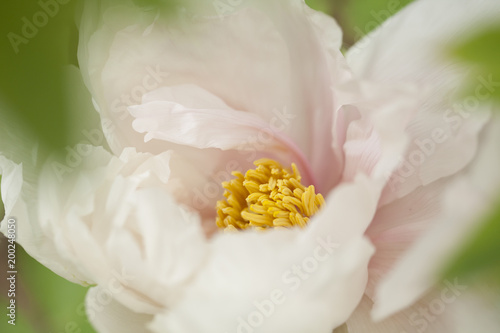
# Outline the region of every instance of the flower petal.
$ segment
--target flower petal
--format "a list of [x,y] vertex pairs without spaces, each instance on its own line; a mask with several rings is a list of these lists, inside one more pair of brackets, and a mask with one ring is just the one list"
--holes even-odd
[[[222,236],[216,240],[213,249],[213,258],[200,273],[199,277],[181,302],[163,315],[157,316],[153,325],[155,332],[232,331],[256,328],[260,332],[300,332],[309,331],[329,333],[335,327],[343,323],[357,303],[366,281],[364,268],[371,254],[371,246],[364,240],[358,238],[336,250],[330,257],[319,241],[311,244],[304,242],[297,244],[289,237],[279,237],[272,235],[264,238],[260,235],[243,234]],[[302,281],[295,271],[301,264],[304,268]],[[324,257],[321,263],[313,255],[320,252]],[[196,314],[196,321],[191,320]],[[329,242],[323,238],[322,242]]]
[[[158,332],[171,330],[177,332],[208,331],[229,331],[254,329],[261,332],[302,332],[306,331],[329,332],[344,322],[356,306],[365,289],[367,264],[373,250],[363,235],[374,214],[382,187],[380,183],[361,176],[352,183],[337,187],[329,196],[324,208],[313,218],[305,230],[276,230],[265,233],[242,232],[215,236],[210,245],[210,256],[183,298],[167,312],[157,316],[152,327]],[[191,320],[196,315],[197,321]]]
[[22,165],[13,162],[9,160],[4,156],[0,155],[0,175],[2,175],[1,190],[1,198],[4,205],[5,211],[5,217],[8,218],[11,214],[12,210],[16,204],[20,197],[23,184],[22,169]]
[[397,87],[389,85],[381,87],[369,82],[361,82],[359,83],[350,83],[347,87],[343,87],[345,95],[347,91],[353,96],[353,101],[346,101],[342,108],[343,112],[350,121],[346,122],[347,128],[343,148],[345,161],[342,180],[351,181],[357,174],[362,173],[375,178],[387,178],[398,164],[401,155],[408,146],[408,137],[405,128],[415,112],[416,107],[415,98],[416,93],[413,87],[404,85]]
[[153,319],[152,315],[137,313],[124,306],[115,300],[111,291],[101,287],[94,287],[89,289],[86,296],[86,312],[89,320],[97,331],[101,333],[112,333],[121,332],[125,333],[150,332],[147,328],[148,323]]
[[[36,185],[27,180],[25,179],[23,164],[16,164],[0,154],[0,173],[2,176],[2,188],[1,190],[2,198],[5,208],[5,216],[1,224],[0,231],[7,236],[8,232],[7,220],[13,218],[16,222],[16,241],[32,256],[42,264],[54,271],[57,274],[73,282],[82,283],[86,280],[86,275],[80,272],[73,262],[69,261],[65,255],[57,251],[57,245],[48,236],[38,220]],[[28,160],[29,169],[33,172],[34,165],[30,165]]]
[[404,254],[418,238],[430,228],[442,212],[442,208],[443,194],[449,181],[445,179],[433,183],[429,185],[418,188],[410,194],[378,209],[376,214],[366,233],[377,249],[370,263],[369,270],[370,274],[366,294],[373,299],[375,288],[383,277],[392,269],[394,265]]
[[[375,333],[393,333],[416,332],[436,333],[451,332],[450,328],[451,323],[447,314],[452,311],[446,308],[448,305],[443,302],[438,305],[445,307],[447,313],[433,313],[434,302],[441,301],[439,293],[434,293],[421,300],[413,306],[390,317],[380,322],[374,322],[370,315],[373,303],[366,295],[356,310],[346,323],[347,328],[349,333],[362,333],[366,332]],[[438,307],[438,311],[443,310]]]
[[[273,132],[262,118],[254,114],[240,111],[232,110],[228,107],[224,109],[208,109],[204,106],[196,108],[163,99],[172,94],[169,88],[161,89],[167,92],[167,96],[141,105],[128,107],[135,119],[133,123],[134,129],[141,133],[147,132],[144,140],[158,139],[202,149],[207,148],[217,148],[225,150],[234,149],[255,149],[255,144],[250,143],[249,138],[262,134],[268,136],[265,140],[272,144],[277,133]],[[178,86],[171,89],[184,91],[188,89],[195,97],[198,93],[211,95],[207,91],[197,87],[189,86],[184,89]],[[146,100],[152,98],[148,96]],[[212,96],[215,100],[216,96]]]
[[138,153],[133,149],[126,149],[118,159],[102,149],[87,146],[87,158],[74,177],[67,177],[62,184],[57,181],[50,167],[46,167],[41,176],[41,185],[45,194],[40,200],[40,225],[73,270],[85,276],[88,283],[106,284],[111,281],[124,291],[113,296],[119,302],[144,313],[153,313],[173,302],[182,292],[183,288],[205,257],[205,238],[200,225],[199,216],[190,212],[178,204],[169,192],[169,151],[159,155]]
[[474,332],[479,328],[485,332],[495,332],[498,328],[500,323],[495,306],[499,295],[484,285],[475,287],[461,283],[453,285],[455,283],[450,281],[433,289],[413,305],[379,322],[375,322],[370,315],[373,305],[371,299],[365,296],[356,310],[346,323],[349,333],[394,333],[417,332],[435,333],[452,332],[463,333]]
[[460,248],[463,243],[471,236],[478,227],[477,220],[490,209],[500,189],[500,177],[497,171],[500,164],[500,155],[498,151],[498,143],[500,139],[500,122],[496,118],[493,123],[489,124],[479,151],[473,164],[468,168],[466,172],[454,179],[445,192],[442,214],[436,219],[437,223],[420,238],[409,250],[380,284],[376,291],[374,314],[374,318],[384,318],[415,301],[435,284],[442,268]]
[[[387,81],[419,82],[437,87],[445,82],[457,67],[443,68],[438,72],[432,71],[445,60],[442,56],[446,46],[451,46],[459,38],[465,38],[497,22],[498,15],[500,8],[498,2],[493,0],[480,0],[473,4],[464,0],[455,1],[451,0],[424,0],[411,3],[396,14],[376,30],[366,36],[350,49],[347,53],[348,62],[355,73],[364,77]],[[436,80],[429,81],[431,77]]]
[[461,294],[459,300],[450,305],[451,309],[449,314],[453,323],[451,331],[457,333],[465,333],[472,332],[480,328],[484,332],[496,332],[500,326],[500,318],[498,315],[498,289],[491,288],[491,284],[485,283],[482,285],[470,285],[471,288]]
[[[452,175],[466,166],[473,158],[477,145],[477,136],[489,115],[471,117],[469,112],[482,113],[482,107],[471,106],[483,98],[479,96],[469,96],[463,100],[458,99],[455,92],[468,72],[466,67],[451,63],[447,56],[448,48],[452,47],[456,41],[471,35],[482,27],[495,23],[500,13],[500,4],[496,1],[487,0],[475,2],[442,0],[438,1],[425,0],[412,3],[389,20],[380,28],[363,39],[348,52],[347,59],[355,74],[361,78],[380,83],[413,83],[420,87],[419,114],[407,127],[412,141],[402,165],[395,175],[393,183],[394,190],[387,190],[382,201],[387,203],[409,193],[418,186],[428,184],[440,178]],[[480,79],[477,84],[487,89]]]
[[[136,25],[127,25],[121,15],[125,12],[127,17],[136,9],[130,4],[114,8],[105,2],[102,7],[109,9],[103,14],[88,5],[84,18],[93,18],[82,21],[82,37],[79,56],[86,82],[95,100],[103,122],[114,124],[111,129],[105,130],[112,150],[118,154],[124,147],[133,146],[142,151],[159,152],[171,149],[183,151],[182,147],[154,140],[144,143],[141,135],[132,130],[132,117],[128,116],[127,107],[140,103],[143,95],[159,87],[185,85],[196,85],[216,96],[233,109],[257,115],[268,124],[274,122],[304,153],[311,162],[314,173],[320,175],[326,188],[331,188],[338,179],[342,168],[339,158],[332,150],[334,107],[333,88],[346,69],[338,66],[332,55],[339,58],[340,30],[332,19],[312,11],[301,1],[247,1],[240,5],[231,5],[231,14],[222,19],[207,15],[201,9],[191,10],[188,5],[183,21],[165,25],[161,18],[139,12],[129,20]],[[276,118],[275,111],[287,110],[287,117]],[[184,104],[174,99],[169,102]],[[199,164],[201,159],[192,163]],[[206,105],[203,109],[212,109]]]

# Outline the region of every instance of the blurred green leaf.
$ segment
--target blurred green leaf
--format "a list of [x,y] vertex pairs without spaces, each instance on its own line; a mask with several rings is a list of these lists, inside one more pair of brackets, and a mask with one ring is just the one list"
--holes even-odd
[[79,328],[83,332],[89,333],[94,331],[88,322],[84,312],[84,301],[87,288],[81,286],[70,282],[63,278],[57,275],[22,251],[20,254],[22,269],[19,273],[28,287],[32,295],[36,300],[42,309],[46,310],[46,319],[54,333],[65,332],[77,332]]
[[344,43],[346,47],[350,47],[357,41],[370,32],[379,26],[413,0],[358,0],[354,1],[342,0],[306,0],[306,2],[311,8],[322,11],[333,16],[342,28],[344,36]]
[[500,64],[499,60],[500,54],[500,26],[494,27],[483,32],[471,39],[467,40],[459,45],[455,50],[455,54],[463,60],[497,68],[500,68]]
[[[89,323],[84,312],[84,300],[87,288],[72,283],[55,274],[32,258],[16,243],[16,263],[18,273],[16,283],[16,301],[17,309],[15,330],[11,325],[10,330],[0,329],[1,332],[42,333],[64,333],[68,332],[77,333],[90,333],[95,332]],[[7,300],[6,294],[2,293],[0,297],[2,304]],[[6,242],[4,237],[0,242],[5,248]],[[6,321],[2,320],[0,327],[5,327]]]
[[350,27],[354,32],[355,36],[355,40],[359,40],[362,36],[367,34],[373,30],[408,4],[412,2],[412,0],[358,0],[356,1],[346,1],[346,7],[345,11]]
[[[491,96],[497,100],[500,100],[500,25],[486,30],[469,39],[462,42],[452,50],[452,55],[462,61],[472,64],[475,68],[473,75],[477,76],[481,76],[493,82],[492,87],[497,89],[490,89]],[[467,88],[467,93],[473,92],[475,85]]]
[[64,94],[63,65],[76,64],[76,48],[77,34],[74,8],[78,0],[57,1],[45,0],[38,1],[24,0],[19,0],[4,3],[0,15],[0,32],[2,36],[0,44],[0,70],[2,74],[0,81],[0,98],[6,106],[0,112],[7,112],[25,125],[30,132],[45,146],[50,150],[60,150],[68,144],[69,131],[68,120],[65,108],[66,103]]
[[[458,276],[465,277],[469,277],[480,274],[497,276],[500,271],[500,205],[497,205],[487,217],[480,229],[477,233],[463,248],[445,271],[445,278],[454,278]],[[500,280],[497,279],[496,283],[500,285]]]
[[331,15],[332,13],[332,9],[335,2],[336,1],[320,0],[306,0],[307,5],[312,8],[316,10],[324,12]]

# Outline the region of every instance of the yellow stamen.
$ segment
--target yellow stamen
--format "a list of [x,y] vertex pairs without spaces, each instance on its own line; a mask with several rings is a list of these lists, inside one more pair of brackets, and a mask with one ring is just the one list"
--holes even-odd
[[320,194],[316,194],[313,185],[306,187],[300,183],[301,177],[297,167],[293,162],[291,166],[292,171],[283,168],[279,162],[264,157],[254,162],[256,169],[249,169],[244,176],[240,171],[231,173],[237,178],[221,183],[225,190],[224,197],[227,199],[218,201],[216,206],[217,212],[216,225],[228,232],[250,228],[258,230],[265,230],[271,228],[288,228],[296,226],[305,227],[310,217],[316,213],[324,203],[324,197]]

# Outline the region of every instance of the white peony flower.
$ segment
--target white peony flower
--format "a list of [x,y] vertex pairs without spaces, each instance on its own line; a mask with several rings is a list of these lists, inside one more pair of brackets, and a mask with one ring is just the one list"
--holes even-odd
[[[61,276],[82,284],[93,285],[87,296],[87,315],[99,332],[329,332],[337,328],[355,332],[447,332],[450,328],[447,315],[428,320],[419,318],[416,310],[441,292],[436,286],[439,268],[458,247],[498,190],[500,179],[491,179],[488,166],[500,164],[493,151],[499,131],[498,120],[489,120],[492,107],[486,97],[471,110],[469,104],[461,104],[457,91],[469,71],[443,56],[451,42],[495,21],[500,15],[500,5],[493,1],[416,1],[348,51],[345,58],[340,51],[341,32],[333,19],[309,9],[302,1],[247,0],[232,6],[231,12],[210,13],[201,1],[180,21],[162,20],[162,13],[142,12],[129,1],[119,6],[88,1],[82,21],[79,60],[83,78],[99,113],[110,150],[86,145],[75,147],[86,157],[76,171],[62,176],[54,170],[54,161],[48,161],[38,179],[36,195],[31,195],[20,166],[2,157],[2,195],[7,215],[16,215],[27,231],[17,239],[29,253]],[[254,208],[227,201],[250,230],[228,232],[216,231],[216,217],[230,230],[241,226],[232,222],[233,211],[219,202],[224,199],[222,184],[235,170],[245,174],[255,163],[274,165],[270,158],[288,168],[295,163],[302,176],[302,185],[315,187],[305,196],[283,190],[269,205],[278,207],[276,219],[299,210],[297,218],[309,220],[305,228],[268,228],[263,232],[252,228],[269,219]],[[277,182],[265,168],[255,172],[272,191]],[[499,85],[490,78],[480,78],[481,97]],[[300,179],[296,172],[271,173],[276,177]],[[284,196],[301,201],[288,210]],[[470,189],[482,195],[478,202],[470,202]],[[451,205],[462,204],[467,214],[458,215]],[[260,217],[243,220],[245,208]],[[246,192],[233,185],[234,198]]]

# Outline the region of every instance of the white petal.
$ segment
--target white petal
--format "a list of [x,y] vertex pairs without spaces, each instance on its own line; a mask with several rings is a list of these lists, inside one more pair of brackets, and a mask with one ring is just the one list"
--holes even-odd
[[375,288],[380,281],[416,240],[430,228],[442,212],[443,193],[448,183],[448,180],[442,180],[429,185],[418,188],[410,194],[389,204],[379,208],[366,233],[376,248],[376,252],[370,262],[369,271],[370,276],[366,292],[368,296],[373,297],[373,293]]
[[[413,306],[390,317],[380,322],[376,322],[371,318],[370,313],[373,303],[369,298],[365,296],[356,310],[346,323],[347,327],[349,333],[363,333],[367,332],[374,333],[394,333],[417,332],[435,333],[452,332],[449,319],[447,315],[452,311],[449,304],[440,298],[440,294],[436,292],[421,300]],[[434,312],[434,307],[438,310]]]
[[[448,56],[449,48],[462,39],[495,22],[500,14],[500,6],[498,2],[488,0],[475,2],[442,0],[438,1],[423,0],[410,4],[380,28],[363,39],[348,52],[347,59],[354,72],[361,78],[380,83],[412,83],[418,86],[420,91],[420,100],[419,113],[407,128],[412,142],[408,150],[402,166],[395,174],[392,184],[393,190],[387,190],[384,196],[384,202],[389,202],[410,192],[418,186],[428,184],[440,178],[451,175],[464,168],[474,156],[477,145],[477,136],[487,118],[487,114],[473,118],[469,113],[482,114],[482,107],[467,106],[485,98],[478,96],[469,96],[464,100],[459,100],[455,93],[468,73],[467,68],[452,62]],[[486,94],[488,87],[478,81],[478,85]]]
[[[330,258],[318,263],[314,256],[315,250],[321,248],[320,243],[312,244],[302,243],[294,244],[293,238],[288,237],[279,241],[276,236],[271,242],[260,235],[237,237],[237,235],[228,235],[219,238],[214,245],[213,257],[190,290],[183,301],[162,316],[157,316],[153,327],[156,332],[173,331],[177,332],[210,331],[236,331],[241,326],[254,327],[256,332],[298,332],[311,331],[328,333],[346,319],[357,303],[366,281],[364,268],[371,254],[371,247],[366,241],[359,239],[336,250]],[[312,265],[309,272],[303,272],[304,280],[295,275],[292,271],[296,265]],[[325,251],[322,255],[328,257]]]
[[[144,140],[158,139],[202,149],[207,148],[217,148],[225,150],[236,149],[248,150],[254,148],[248,139],[256,136],[260,133],[267,135],[271,144],[277,134],[272,132],[264,120],[253,114],[241,111],[208,109],[191,109],[175,102],[161,101],[155,101],[143,105],[130,107],[129,109],[135,118],[133,125],[134,129],[141,133],[147,132]],[[267,146],[268,150],[274,148]],[[282,145],[282,149],[287,147]]]
[[392,17],[376,30],[362,39],[347,52],[347,60],[354,72],[362,77],[384,81],[418,82],[424,84],[428,87],[437,87],[446,82],[458,67],[441,68],[438,72],[432,72],[448,58],[442,58],[445,48],[453,45],[459,40],[472,36],[480,30],[497,22],[500,9],[500,4],[494,0],[482,0],[472,3],[465,0],[422,0],[410,4]]
[[350,333],[396,333],[415,332],[438,333],[448,332],[461,333],[467,333],[479,330],[483,332],[496,332],[500,326],[500,321],[498,317],[496,304],[499,294],[487,286],[477,284],[471,285],[460,282],[456,284],[451,280],[446,283],[439,285],[412,306],[378,322],[373,321],[370,315],[373,303],[368,297],[364,297],[360,304],[346,324]]
[[[126,25],[123,17],[130,17],[133,6],[110,9],[103,15],[88,5],[86,17],[93,18],[82,22],[82,39],[79,56],[83,73],[104,122],[113,123],[113,129],[107,130],[111,148],[118,154],[125,146],[133,146],[142,151],[159,152],[171,149],[193,154],[193,150],[154,140],[144,143],[142,135],[131,130],[133,117],[128,116],[127,107],[141,102],[141,96],[159,87],[185,85],[195,85],[217,96],[233,109],[252,113],[281,129],[303,151],[312,163],[314,173],[321,174],[326,188],[330,188],[338,178],[342,168],[331,147],[334,106],[333,89],[345,68],[338,69],[338,62],[332,59],[332,53],[337,48],[335,57],[339,57],[340,30],[333,20],[313,12],[301,1],[282,2],[276,1],[248,1],[232,8],[232,13],[222,19],[187,9],[183,20],[166,27],[160,19],[137,12],[135,18],[129,20],[136,25]],[[170,102],[184,104],[175,99]],[[97,31],[91,35],[97,25]],[[217,160],[212,157],[205,160]]]
[[157,102],[161,101],[168,102],[174,102],[182,105],[187,108],[198,109],[208,109],[233,110],[225,102],[215,95],[204,89],[194,84],[186,84],[182,85],[165,87],[161,87],[143,95],[142,100],[142,104],[146,104],[152,102]]
[[[83,283],[86,279],[85,275],[82,275],[65,256],[57,251],[56,245],[40,224],[38,218],[36,186],[29,177],[29,181],[24,179],[23,168],[23,164],[17,164],[0,155],[0,172],[2,175],[2,200],[5,206],[5,217],[1,225],[1,230],[6,236],[8,233],[7,220],[11,218],[15,219],[16,231],[16,241],[32,256],[42,264],[46,266],[57,274],[73,282],[79,283]],[[34,167],[30,164],[29,169]],[[29,161],[25,164],[29,165]]]
[[[23,176],[22,165],[14,163],[0,154],[0,175],[2,175],[1,188],[1,198],[4,205],[5,211],[5,217],[9,217],[11,215],[13,207],[15,206],[16,202],[20,199],[21,191],[23,184]],[[3,226],[6,223],[2,223]]]
[[333,17],[329,15],[319,11],[313,10],[306,6],[304,6],[304,10],[309,17],[309,19],[313,25],[320,40],[328,52],[332,52],[336,53],[341,49],[342,45],[342,31],[340,27]]
[[[451,331],[457,333],[467,333],[476,331],[479,327],[482,332],[495,332],[499,330],[500,326],[500,318],[498,315],[498,298],[499,296],[498,289],[491,288],[487,283],[481,284],[470,285],[471,288],[464,292],[460,297],[459,301],[455,302],[451,304],[451,310],[449,316],[453,324]],[[478,282],[485,282],[480,280]]]
[[[217,235],[210,244],[210,256],[184,297],[166,313],[156,317],[153,327],[158,332],[171,330],[177,332],[208,331],[234,331],[241,327],[249,325],[254,327],[256,332],[330,332],[345,321],[356,306],[365,289],[367,264],[372,252],[372,247],[362,235],[373,217],[381,188],[379,183],[360,177],[354,182],[337,188],[329,195],[327,205],[312,219],[306,230],[277,230],[264,233],[243,232]],[[262,310],[261,305],[269,308]],[[197,321],[191,320],[196,315]]]
[[133,309],[146,313],[153,313],[175,301],[205,256],[205,239],[198,216],[190,213],[180,206],[169,193],[169,151],[157,156],[138,152],[133,149],[126,149],[118,159],[100,148],[87,147],[89,152],[85,161],[73,177],[66,177],[63,183],[58,183],[49,165],[41,175],[41,186],[45,194],[40,200],[40,221],[44,231],[74,271],[85,277],[85,281],[105,285],[111,281],[122,289],[114,298]]
[[[304,155],[291,139],[282,133],[280,129],[276,127],[274,122],[268,123],[258,115],[251,113],[233,110],[215,95],[195,85],[183,85],[171,87],[163,87],[143,96],[143,104],[129,107],[129,111],[135,118],[133,125],[134,129],[141,133],[147,132],[144,140],[158,139],[181,145],[203,149],[210,148],[218,148],[224,150],[236,150],[240,151],[223,155],[230,157],[234,161],[242,159],[243,151],[248,151],[247,155],[255,155],[257,151],[278,149],[284,153],[289,151],[294,155],[293,160],[301,166],[308,164]],[[212,153],[211,160],[216,159],[216,154]],[[276,116],[284,116],[277,112]],[[206,161],[202,162],[206,168]]]
[[342,181],[350,181],[360,172],[375,178],[387,178],[398,164],[401,156],[408,144],[408,135],[405,130],[408,123],[415,112],[416,106],[415,99],[416,93],[413,87],[404,85],[397,87],[390,85],[382,87],[367,82],[353,83],[342,88],[352,96],[353,101],[346,101],[342,109],[346,118],[351,118],[350,122],[346,121],[347,127],[343,149],[345,156],[345,162]]
[[383,318],[412,303],[430,288],[436,282],[442,268],[471,236],[478,227],[478,223],[494,202],[500,186],[500,177],[497,171],[500,164],[500,155],[498,151],[498,143],[500,139],[500,122],[496,119],[489,126],[473,165],[462,175],[453,180],[445,194],[443,213],[436,218],[436,224],[421,237],[410,249],[381,283],[378,288],[376,293],[374,313],[375,318]]
[[[382,204],[385,204],[410,193],[418,187],[427,185],[442,178],[455,174],[461,170],[473,159],[477,149],[479,133],[489,117],[488,108],[478,108],[473,116],[468,119],[464,119],[459,116],[452,116],[461,121],[460,127],[456,131],[447,120],[447,111],[443,114],[437,110],[427,110],[419,115],[409,124],[408,131],[412,141],[402,162],[391,178],[384,194]],[[439,113],[429,114],[436,111]]]
[[113,298],[113,292],[107,289],[99,287],[94,287],[89,289],[86,296],[86,311],[88,319],[99,333],[114,333],[121,332],[125,333],[150,332],[147,328],[148,323],[153,319],[153,315],[148,315],[135,312],[123,306]]

